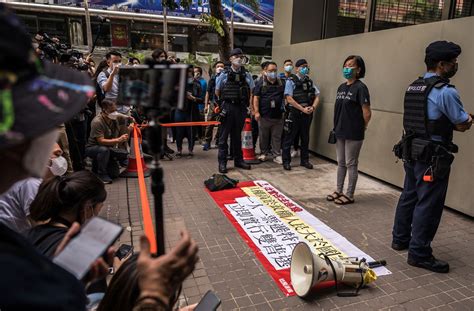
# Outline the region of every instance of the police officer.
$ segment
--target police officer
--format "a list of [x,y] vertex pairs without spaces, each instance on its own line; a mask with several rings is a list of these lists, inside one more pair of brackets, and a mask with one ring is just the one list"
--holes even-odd
[[296,63],[297,71],[297,75],[292,75],[287,79],[284,92],[289,109],[288,115],[286,119],[284,128],[285,132],[282,155],[284,170],[291,170],[291,158],[290,149],[298,135],[301,139],[301,166],[311,170],[313,166],[309,161],[309,153],[308,149],[309,141],[309,132],[312,119],[313,113],[319,103],[319,90],[308,76],[309,72],[308,62],[304,59],[299,59]]
[[221,123],[219,127],[219,142],[218,140],[219,149],[218,153],[219,169],[219,173],[227,173],[228,138],[230,135],[234,157],[234,166],[244,169],[251,169],[250,165],[244,162],[241,147],[241,134],[248,111],[254,85],[251,74],[244,69],[243,62],[244,55],[240,48],[236,48],[230,52],[230,58],[231,66],[222,73],[216,80],[216,94],[222,102],[220,115],[221,119]]
[[457,146],[453,144],[453,130],[464,132],[472,126],[472,116],[465,112],[456,88],[450,84],[449,79],[455,75],[458,68],[457,58],[461,51],[460,46],[454,43],[445,41],[438,41],[430,44],[426,49],[425,61],[428,72],[422,77],[413,82],[407,89],[404,104],[404,126],[405,134],[401,142],[395,146],[396,154],[404,159],[405,178],[403,191],[400,197],[396,211],[393,230],[392,248],[398,251],[408,249],[407,264],[441,273],[448,273],[450,264],[434,257],[430,245],[436,233],[442,214],[446,195],[451,164],[454,158],[453,153],[457,152]]

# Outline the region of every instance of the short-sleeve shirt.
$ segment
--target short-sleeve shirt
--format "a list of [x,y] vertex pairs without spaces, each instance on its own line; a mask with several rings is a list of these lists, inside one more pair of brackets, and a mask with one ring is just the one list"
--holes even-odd
[[[284,96],[293,96],[293,93],[296,86],[292,79],[288,78],[286,80]],[[320,91],[316,84],[315,85],[313,80],[314,94],[316,96],[320,95]],[[301,80],[305,77],[301,77],[297,74],[296,76]]]
[[36,196],[40,185],[43,179],[35,178],[27,178],[27,179],[19,181],[12,186],[8,191],[0,195],[0,222],[17,232],[22,233],[32,227],[27,217],[30,215],[29,207]]
[[[227,81],[227,78],[228,74],[224,72],[225,73],[221,73],[216,79],[216,90],[221,90],[223,86]],[[248,72],[246,72],[246,81],[249,86],[250,90],[253,91],[255,84],[250,73]],[[231,71],[232,69],[235,73],[236,71],[232,68],[231,66]]]
[[[119,76],[117,73],[113,78],[112,88],[107,92],[104,91],[104,86],[108,79],[107,74],[106,76],[105,72],[101,72],[97,77],[97,82],[99,85],[104,94],[104,97],[107,99],[116,100],[118,96],[119,84]],[[112,69],[108,68],[107,71],[110,75],[112,71],[110,70]]]
[[105,120],[106,116],[105,118],[101,113],[92,119],[91,126],[91,130],[89,139],[87,145],[87,147],[95,146],[100,145],[97,139],[98,138],[102,137],[106,139],[112,139],[120,137],[124,133],[120,126],[123,119],[121,118],[114,120]]
[[365,124],[362,107],[364,105],[370,105],[370,97],[368,88],[362,81],[356,80],[353,84],[349,85],[345,83],[340,85],[337,91],[335,107],[334,122],[334,127],[337,138],[349,140],[363,140],[365,132]]

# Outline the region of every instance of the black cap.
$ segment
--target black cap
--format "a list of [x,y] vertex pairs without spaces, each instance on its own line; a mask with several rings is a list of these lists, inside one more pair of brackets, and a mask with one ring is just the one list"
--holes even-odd
[[230,53],[230,56],[241,55],[243,55],[243,53],[242,49],[238,48],[233,49]]
[[299,59],[295,64],[296,67],[299,67],[306,64],[306,65],[308,64],[306,60],[304,59]]
[[461,47],[453,42],[443,41],[436,41],[429,44],[425,51],[426,58],[434,61],[449,61],[453,59],[458,57],[461,53]]
[[35,138],[51,130],[70,119],[86,106],[88,99],[93,96],[95,90],[88,75],[68,68],[46,62],[42,62],[37,59],[31,45],[31,40],[16,16],[7,10],[5,6],[0,3],[0,72],[4,71],[4,78],[0,77],[0,88],[5,94],[0,99],[0,107],[10,107],[0,117],[0,121],[4,124],[0,128],[0,149],[20,143],[27,139]]

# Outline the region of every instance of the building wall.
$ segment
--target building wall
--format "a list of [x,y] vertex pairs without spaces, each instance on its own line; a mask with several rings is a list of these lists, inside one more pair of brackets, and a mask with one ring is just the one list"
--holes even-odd
[[[341,73],[342,63],[347,56],[353,54],[361,55],[366,62],[367,72],[364,81],[368,86],[371,96],[372,118],[360,156],[359,170],[370,175],[402,188],[404,175],[402,163],[397,163],[392,151],[393,145],[400,139],[402,131],[403,98],[406,87],[417,77],[425,73],[424,58],[425,47],[432,41],[441,40],[453,41],[461,45],[463,51],[458,59],[459,71],[452,81],[459,91],[467,112],[474,112],[474,37],[472,33],[474,29],[474,17],[469,17],[420,25],[295,44],[291,44],[291,33],[293,0],[276,0],[273,40],[273,59],[280,64],[287,58],[293,59],[306,58],[311,68],[311,77],[321,90],[321,102],[312,124],[310,146],[312,151],[335,160],[335,146],[327,144],[327,139],[332,123],[336,90],[344,80]],[[471,178],[474,173],[474,129],[465,133],[455,133],[455,141],[459,146],[460,151],[456,156],[452,169],[446,205],[474,217],[474,193]]]

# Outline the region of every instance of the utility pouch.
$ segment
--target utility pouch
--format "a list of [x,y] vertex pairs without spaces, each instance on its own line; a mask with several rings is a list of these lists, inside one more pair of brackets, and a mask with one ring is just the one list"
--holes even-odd
[[292,129],[292,127],[293,121],[290,119],[289,115],[286,119],[285,117],[284,125],[283,130],[284,128],[285,133],[290,133]]
[[454,160],[454,155],[449,152],[445,148],[441,146],[436,146],[435,154],[432,158],[432,174],[434,180],[446,178],[449,174],[451,165]]
[[396,157],[403,160],[404,161],[410,161],[411,159],[411,145],[413,138],[413,134],[405,134],[407,135],[403,135],[401,140],[395,145],[394,144],[393,150],[392,150]]
[[425,162],[425,163],[429,163],[431,161],[432,157],[432,152],[431,148],[432,142],[428,140],[418,138],[414,138],[411,143],[411,160]]

